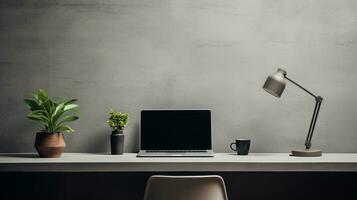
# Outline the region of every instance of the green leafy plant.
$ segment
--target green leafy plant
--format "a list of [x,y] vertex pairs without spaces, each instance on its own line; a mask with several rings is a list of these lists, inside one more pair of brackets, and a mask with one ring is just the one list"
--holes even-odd
[[115,132],[122,131],[127,125],[129,117],[127,113],[124,113],[116,111],[112,109],[111,109],[109,113],[110,115],[109,120],[108,118],[107,122],[109,125],[113,130],[113,132]]
[[[50,98],[45,90],[39,89],[37,93],[31,94],[32,98],[24,99],[25,103],[31,112],[26,117],[30,119],[40,123],[43,127],[41,132],[48,133],[66,132],[69,133],[75,131],[66,124],[66,123],[74,121],[80,118],[77,116],[73,115],[73,111],[77,111],[78,105],[74,103],[78,100],[74,99],[68,100],[60,100],[56,101]],[[72,112],[72,115],[67,113]]]

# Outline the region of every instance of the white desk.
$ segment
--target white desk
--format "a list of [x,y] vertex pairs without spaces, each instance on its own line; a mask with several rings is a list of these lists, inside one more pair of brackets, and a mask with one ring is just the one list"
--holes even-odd
[[207,171],[222,172],[229,171],[233,172],[246,171],[283,171],[300,172],[315,171],[348,172],[357,172],[357,154],[338,154],[326,153],[321,157],[292,157],[285,153],[252,153],[247,156],[238,156],[233,154],[217,153],[215,157],[205,158],[174,157],[168,158],[139,158],[133,153],[127,153],[123,155],[112,155],[84,153],[66,153],[60,158],[38,158],[36,154],[0,154],[0,172],[153,172],[164,171],[171,172],[175,171],[182,172],[194,172]]

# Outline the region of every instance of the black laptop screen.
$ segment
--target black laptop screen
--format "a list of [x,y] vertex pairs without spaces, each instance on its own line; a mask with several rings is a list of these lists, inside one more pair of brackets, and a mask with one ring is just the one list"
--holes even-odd
[[212,148],[211,139],[211,114],[210,110],[145,110],[141,112],[141,149],[146,150],[208,150]]

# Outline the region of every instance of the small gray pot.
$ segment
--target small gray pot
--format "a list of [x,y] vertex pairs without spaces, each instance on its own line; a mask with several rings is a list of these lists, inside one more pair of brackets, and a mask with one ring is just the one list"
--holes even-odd
[[111,135],[111,154],[115,155],[119,155],[123,154],[124,150],[124,135],[122,130],[120,131],[113,131]]

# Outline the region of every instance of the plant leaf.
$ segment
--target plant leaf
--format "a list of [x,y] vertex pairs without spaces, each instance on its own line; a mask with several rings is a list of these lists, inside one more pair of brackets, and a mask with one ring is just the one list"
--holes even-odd
[[64,107],[64,103],[59,104],[57,107],[56,106],[54,113],[53,111],[52,117],[53,117],[61,111],[63,111]]
[[64,105],[72,104],[77,101],[79,100],[76,99],[72,99],[64,103]]
[[55,124],[58,119],[63,115],[64,111],[64,103],[62,103],[58,105],[53,113],[51,117],[52,121],[52,123],[54,123]]
[[48,121],[48,119],[42,115],[33,114],[29,113],[31,114],[27,115],[27,119],[28,118],[32,120],[39,121],[43,123],[47,123]]
[[62,132],[63,131],[69,133],[74,132],[74,130],[68,126],[66,125],[61,125],[63,126],[59,126],[54,130],[57,132]]
[[[35,94],[31,94],[32,98],[24,99],[25,103],[31,111],[26,117],[30,119],[39,122],[44,125],[44,132],[53,132],[58,131],[67,132],[71,132],[75,131],[68,126],[63,123],[74,121],[78,119],[78,116],[70,116],[72,115],[63,116],[66,111],[73,110],[79,106],[73,103],[78,99],[73,99],[67,100],[63,99],[58,101],[50,99],[46,91],[41,89],[39,89]],[[60,123],[56,122],[60,121]]]
[[46,119],[48,122],[49,119],[46,114],[46,111],[44,110],[36,110],[29,113],[30,116],[41,116],[41,118]]
[[72,110],[78,107],[80,107],[76,104],[69,104],[64,107],[64,111]]
[[62,120],[57,124],[59,125],[63,124],[65,122],[69,122],[74,121],[79,119],[79,117],[77,116],[66,116],[62,118]]
[[48,100],[48,96],[47,92],[41,89],[39,89],[37,93],[37,96],[40,101],[45,102]]
[[27,106],[31,111],[38,110],[40,109],[40,107],[36,101],[31,99],[25,99],[24,101]]
[[50,100],[46,100],[44,103],[43,101],[41,105],[43,110],[46,111],[46,114],[49,119],[51,117],[53,112],[52,103]]

